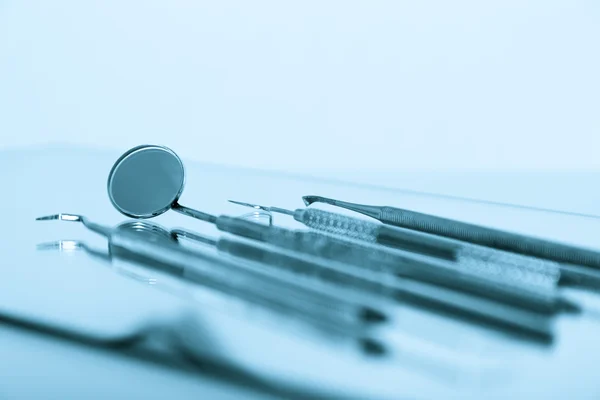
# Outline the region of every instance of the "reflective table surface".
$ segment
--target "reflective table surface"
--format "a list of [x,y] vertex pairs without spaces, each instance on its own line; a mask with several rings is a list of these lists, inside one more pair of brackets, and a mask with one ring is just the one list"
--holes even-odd
[[[392,325],[383,335],[394,351],[383,359],[370,359],[290,323],[287,319],[271,316],[242,304],[234,304],[213,292],[193,289],[194,302],[115,272],[114,268],[82,252],[38,251],[36,245],[63,239],[82,240],[98,249],[106,249],[106,240],[75,224],[59,222],[36,223],[35,217],[61,212],[77,213],[110,227],[128,220],[111,206],[106,189],[108,174],[119,153],[61,145],[0,152],[3,218],[0,293],[0,398],[191,398],[238,399],[322,396],[368,398],[600,398],[597,369],[600,358],[600,300],[589,293],[563,289],[564,295],[587,305],[582,316],[562,315],[555,322],[556,339],[551,345],[519,340],[506,334],[401,305],[394,308]],[[600,219],[588,218],[453,200],[328,180],[188,162],[184,159],[187,177],[180,203],[214,214],[241,215],[250,211],[226,202],[231,199],[292,209],[303,207],[301,196],[311,193],[363,203],[396,206],[596,248]],[[202,326],[197,327],[197,342],[228,354],[239,365],[235,372],[210,365],[198,366],[172,356],[160,341],[127,347],[127,339],[148,327],[173,323],[192,313]],[[169,211],[151,221],[169,228],[183,227],[218,238],[219,232],[211,225]],[[289,216],[274,215],[276,225],[303,228]],[[263,383],[281,379],[275,388]],[[410,182],[409,174],[398,181]]]

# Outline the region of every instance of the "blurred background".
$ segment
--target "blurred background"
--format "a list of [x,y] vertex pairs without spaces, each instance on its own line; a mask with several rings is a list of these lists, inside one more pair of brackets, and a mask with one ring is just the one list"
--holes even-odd
[[335,175],[335,171],[468,170],[587,170],[600,168],[600,73],[600,5],[594,1],[363,1],[306,1],[293,3],[276,1],[89,1],[59,0],[51,1],[0,1],[0,148],[59,141],[121,150],[142,143],[166,144],[188,159],[238,166]]

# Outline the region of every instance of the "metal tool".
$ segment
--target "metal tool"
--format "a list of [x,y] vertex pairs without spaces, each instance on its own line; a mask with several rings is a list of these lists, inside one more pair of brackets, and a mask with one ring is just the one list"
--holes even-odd
[[352,229],[358,220],[336,214],[314,209],[298,209],[293,211],[277,207],[257,205],[233,200],[228,201],[232,203],[266,211],[280,213],[292,216],[298,221],[312,228],[325,228],[332,233],[339,233],[354,238],[382,244],[392,241],[397,243],[397,247],[408,251],[454,261],[457,260],[460,249],[460,245],[437,239],[439,238],[423,235],[414,235],[411,231],[405,232],[396,230],[387,226],[365,225]]
[[466,270],[485,275],[489,275],[497,279],[506,280],[518,285],[533,286],[538,286],[550,288],[556,286],[560,274],[557,264],[549,261],[545,262],[532,258],[494,250],[485,247],[468,244],[462,242],[410,230],[371,222],[313,208],[297,209],[293,211],[277,207],[265,206],[229,200],[233,203],[249,207],[290,215],[296,220],[313,229],[326,232],[332,234],[370,243],[375,243],[401,250],[408,251],[446,260],[458,262],[453,264],[457,269]]
[[553,313],[563,308],[570,309],[575,307],[558,296],[554,291],[538,290],[531,291],[505,284],[491,281],[480,276],[459,271],[445,263],[417,256],[412,256],[358,243],[352,243],[308,232],[289,231],[278,228],[273,230],[273,236],[278,239],[269,242],[275,242],[277,246],[294,252],[278,252],[251,241],[242,241],[225,237],[217,240],[182,229],[172,229],[171,234],[216,247],[220,251],[238,257],[255,261],[279,268],[302,272],[304,269],[315,270],[322,267],[322,262],[311,262],[301,255],[307,254],[350,265],[359,269],[413,279],[469,293],[538,312]]
[[334,205],[372,217],[384,223],[414,230],[451,238],[487,247],[564,263],[580,265],[600,269],[600,252],[593,250],[525,235],[509,232],[408,210],[393,207],[366,205],[346,202],[319,196],[309,195],[302,198],[307,206],[316,202]]
[[295,316],[312,324],[336,332],[347,334],[354,331],[361,336],[361,343],[367,343],[370,349],[372,340],[362,339],[363,328],[377,325],[387,320],[386,314],[351,298],[344,298],[337,294],[335,290],[324,291],[316,287],[303,284],[288,275],[274,271],[266,271],[259,266],[237,263],[210,255],[192,251],[181,247],[166,230],[152,224],[152,240],[149,240],[150,228],[141,236],[139,230],[121,226],[114,229],[90,222],[83,216],[71,214],[57,214],[38,218],[36,220],[57,220],[81,222],[89,229],[108,238],[111,257],[116,257],[152,268],[217,290],[227,294],[284,314]]
[[[387,278],[380,273],[337,262],[331,262],[319,258],[286,251],[248,241],[233,240],[225,238],[217,240],[185,230],[178,229],[171,231],[175,236],[186,238],[216,247],[221,251],[237,257],[253,260],[274,267],[294,272],[301,276],[315,277],[326,282],[397,300],[401,302],[460,317],[474,318],[493,325],[543,336],[544,340],[551,337],[550,320],[546,315],[523,310],[498,302],[424,283],[391,276]],[[548,313],[550,309],[546,308],[540,311]]]
[[286,249],[327,259],[371,271],[387,273],[473,294],[523,308],[544,312],[555,312],[559,310],[578,310],[577,306],[560,297],[554,287],[540,287],[533,285],[526,285],[523,278],[516,285],[512,282],[483,275],[480,267],[473,267],[412,253],[358,241],[351,241],[313,232],[288,230],[280,227],[270,227],[261,235],[256,235],[255,239]]
[[[537,286],[551,289],[557,285],[568,287],[578,287],[592,289],[600,289],[600,273],[585,267],[555,262],[503,251],[430,234],[368,221],[313,208],[297,209],[293,211],[277,207],[265,206],[229,200],[233,203],[265,211],[281,213],[293,216],[295,220],[313,229],[368,243],[375,243],[401,250],[417,251],[419,242],[443,248],[454,247],[456,263],[446,264],[457,269],[490,276],[495,279],[505,280],[520,286]],[[441,253],[425,252],[432,256],[437,255],[441,257]]]

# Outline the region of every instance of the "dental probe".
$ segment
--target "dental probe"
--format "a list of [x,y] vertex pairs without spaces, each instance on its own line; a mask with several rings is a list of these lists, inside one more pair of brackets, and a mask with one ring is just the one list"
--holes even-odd
[[436,216],[393,207],[367,205],[345,202],[324,197],[311,195],[302,197],[304,202],[307,206],[316,202],[329,204],[364,214],[387,224],[450,238],[492,248],[563,263],[579,265],[600,269],[600,252],[593,250],[525,235],[500,230]]
[[[366,222],[363,231],[362,221],[339,215],[318,210],[312,210],[323,216],[329,221],[337,221],[341,224],[307,224],[311,227],[324,230],[334,236],[324,235],[316,232],[292,231],[283,228],[271,227],[271,235],[260,238],[278,246],[311,254],[368,269],[386,272],[409,278],[432,283],[502,301],[527,308],[536,309],[540,307],[547,309],[578,309],[556,291],[555,282],[545,285],[538,284],[539,274],[534,271],[519,271],[519,265],[501,266],[474,261],[469,263],[445,261],[375,244],[375,240],[367,241],[363,238],[359,239],[351,235],[349,240],[338,238],[342,233],[342,226],[358,226],[357,230],[368,232],[368,224],[381,225]],[[494,276],[487,271],[493,267],[501,271]],[[277,212],[275,207],[264,207],[265,210]],[[512,276],[502,272],[516,269]],[[336,225],[335,229],[330,230],[326,228]]]
[[266,211],[287,214],[310,228],[338,236],[346,237],[364,242],[375,243],[401,250],[406,249],[405,241],[408,237],[413,241],[428,240],[432,243],[449,244],[457,247],[457,263],[450,264],[461,270],[488,275],[494,278],[510,281],[515,284],[551,288],[557,285],[568,287],[579,287],[591,289],[600,289],[600,273],[585,267],[555,262],[503,251],[398,227],[391,226],[312,208],[297,209],[293,211],[277,207],[271,207],[229,200],[233,203]]
[[[257,209],[289,215],[310,228],[331,234],[369,243],[374,243],[393,248],[426,255],[442,259],[457,262],[451,264],[462,270],[466,270],[491,276],[521,285],[524,284],[550,288],[555,286],[559,278],[559,272],[556,263],[544,262],[531,258],[511,254],[469,244],[423,233],[367,221],[313,208],[297,209],[293,211],[277,207],[265,206],[230,200],[232,203]],[[451,249],[452,258],[445,256],[444,252],[426,251],[422,250],[435,248]]]

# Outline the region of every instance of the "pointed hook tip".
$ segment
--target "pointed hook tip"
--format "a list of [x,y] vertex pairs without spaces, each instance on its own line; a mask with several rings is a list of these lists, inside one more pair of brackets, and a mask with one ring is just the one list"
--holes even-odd
[[252,206],[251,204],[229,199],[228,202],[239,205],[246,206]]
[[304,201],[305,206],[309,206],[315,202],[318,202],[320,198],[319,196],[311,195],[307,195],[302,197],[303,203]]
[[261,209],[266,210],[266,207],[261,206],[256,204],[249,203],[233,200],[228,200],[228,202],[230,202],[234,204],[243,206],[257,209]]

